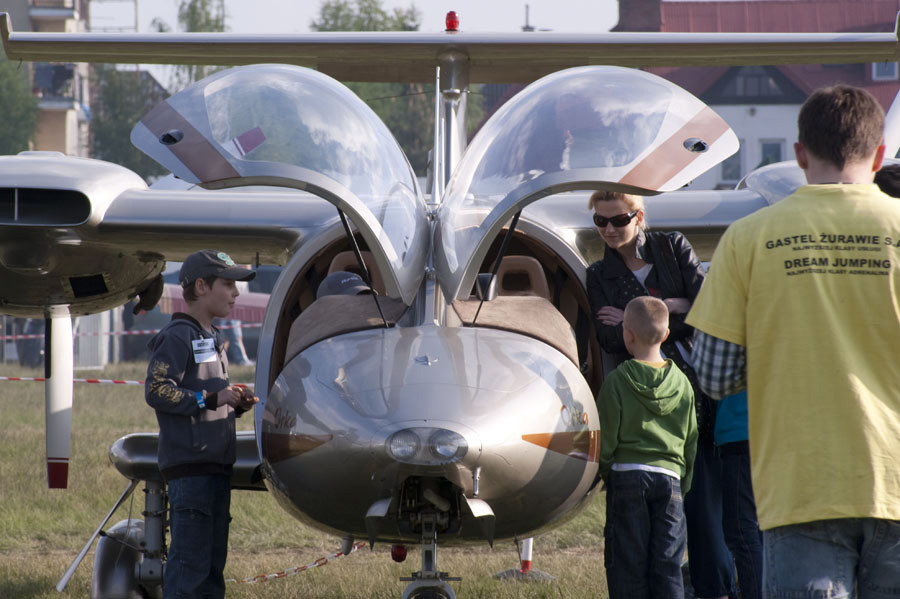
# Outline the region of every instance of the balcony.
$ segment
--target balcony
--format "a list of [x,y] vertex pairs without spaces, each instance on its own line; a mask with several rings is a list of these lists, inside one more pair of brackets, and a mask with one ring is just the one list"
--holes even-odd
[[77,18],[77,0],[31,0],[30,4],[29,15],[33,21],[56,21]]
[[80,77],[76,69],[76,65],[68,63],[33,63],[33,92],[40,100],[40,108],[45,109],[70,109],[79,101],[78,84]]

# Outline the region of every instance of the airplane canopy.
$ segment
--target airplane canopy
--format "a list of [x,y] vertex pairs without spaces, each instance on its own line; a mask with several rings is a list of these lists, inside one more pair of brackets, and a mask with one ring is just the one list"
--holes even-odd
[[369,246],[383,276],[388,295],[410,302],[423,276],[428,230],[424,203],[412,169],[392,134],[370,108],[346,87],[327,76],[305,68],[286,65],[255,65],[224,70],[196,83],[156,106],[132,129],[132,142],[179,178],[210,189],[255,185],[279,186],[305,190],[323,198],[345,212]]
[[[607,189],[647,195],[678,189],[738,150],[738,140],[725,121],[692,94],[659,77],[645,72],[618,67],[600,66],[569,69],[537,80],[510,100],[487,122],[465,152],[445,191],[440,212],[440,240],[436,247],[436,265],[447,298],[466,297],[492,240],[512,216],[529,204],[550,194],[579,189]],[[585,205],[585,222],[591,218]]]

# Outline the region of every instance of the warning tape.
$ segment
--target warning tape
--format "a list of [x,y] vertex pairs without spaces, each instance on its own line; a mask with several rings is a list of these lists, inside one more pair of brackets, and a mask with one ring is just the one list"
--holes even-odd
[[[144,385],[146,381],[130,380],[98,379],[73,379],[73,382],[78,383],[103,384],[138,385]],[[0,381],[36,382],[46,382],[50,379],[43,377],[16,377],[0,376]],[[234,386],[251,388],[254,387],[254,383],[235,383]]]
[[[267,581],[275,579],[291,577],[303,572],[317,567],[326,565],[332,560],[336,559],[345,555],[344,552],[339,552],[320,558],[309,564],[280,571],[275,573],[259,575],[242,579],[226,579],[225,583],[243,583],[250,584]],[[363,542],[357,542],[351,548],[347,555],[356,551],[367,544]]]
[[[77,337],[110,336],[143,335],[149,335],[158,333],[162,329],[143,329],[141,330],[113,331],[107,332],[82,332],[75,335]],[[0,335],[0,341],[9,340],[44,339],[45,334],[20,334],[16,335]],[[245,323],[240,325],[240,328],[258,328],[262,326],[262,323]],[[239,325],[225,325],[216,328],[222,330],[235,328]]]

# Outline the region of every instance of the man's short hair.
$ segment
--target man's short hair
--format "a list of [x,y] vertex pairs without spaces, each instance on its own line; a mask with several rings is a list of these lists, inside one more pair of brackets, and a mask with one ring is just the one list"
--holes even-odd
[[798,141],[815,157],[828,162],[841,169],[848,163],[871,157],[882,142],[884,130],[884,111],[876,99],[868,91],[848,85],[837,85],[816,90],[804,103],[798,116]]
[[638,342],[647,345],[653,345],[661,343],[667,336],[669,315],[667,305],[661,300],[651,296],[641,296],[633,299],[627,304],[624,313],[624,321],[623,326],[632,332]]
[[900,163],[891,164],[885,165],[875,174],[874,181],[884,193],[896,198],[900,198]]

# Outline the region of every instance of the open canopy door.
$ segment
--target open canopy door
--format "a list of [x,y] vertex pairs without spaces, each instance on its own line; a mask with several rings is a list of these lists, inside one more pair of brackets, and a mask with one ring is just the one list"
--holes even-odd
[[410,303],[423,277],[428,229],[424,203],[413,172],[399,145],[379,118],[345,86],[327,76],[305,68],[285,65],[254,65],[221,71],[183,90],[155,107],[132,131],[132,142],[179,178],[210,189],[254,185],[280,186],[304,190],[319,196],[346,213],[370,249],[383,277],[387,294]]
[[467,297],[481,263],[494,237],[513,215],[540,198],[565,191],[603,188],[646,195],[678,189],[738,150],[738,140],[728,124],[696,97],[670,82],[649,73],[619,67],[597,66],[570,69],[539,79],[510,100],[485,125],[467,149],[447,188],[441,208],[439,238],[435,248],[438,276],[447,298]]

